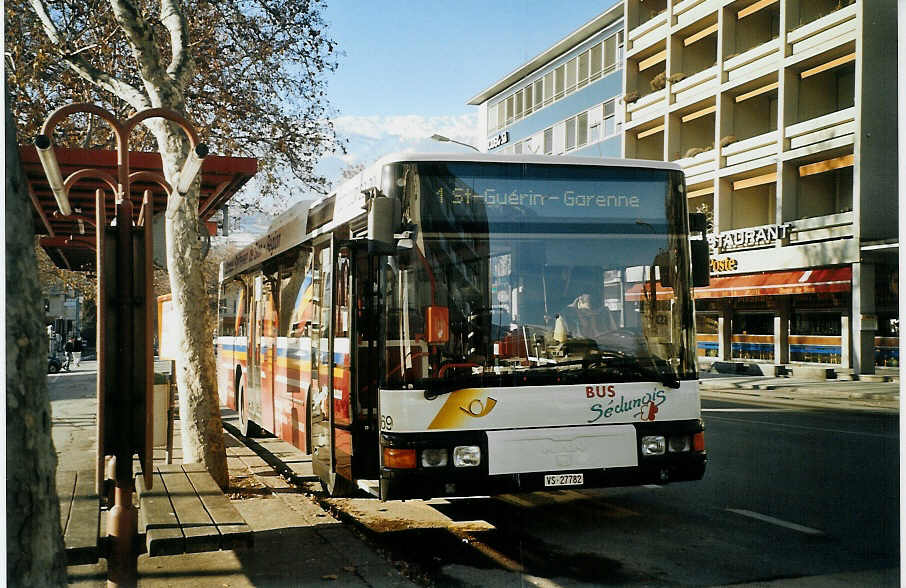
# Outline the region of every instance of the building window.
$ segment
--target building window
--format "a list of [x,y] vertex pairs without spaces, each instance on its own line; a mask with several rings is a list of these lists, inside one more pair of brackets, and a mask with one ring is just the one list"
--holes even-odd
[[603,104],[603,114],[604,136],[610,136],[616,131],[615,124],[615,104],[614,100],[609,100]]
[[576,89],[577,79],[577,58],[573,58],[566,64],[566,93],[570,93]]
[[563,97],[564,93],[564,80],[565,66],[562,65],[554,70],[554,100],[557,100]]
[[533,137],[529,137],[523,141],[523,146],[524,144],[523,151],[525,153],[534,153],[533,146]]
[[513,123],[514,119],[514,96],[510,95],[506,101],[506,123],[509,124]]
[[578,87],[580,88],[584,86],[588,83],[589,73],[589,52],[587,51],[579,55],[578,60]]
[[601,137],[600,134],[600,124],[593,124],[589,129],[589,143],[595,143],[599,141]]
[[583,112],[577,116],[577,120],[576,124],[577,128],[577,147],[582,147],[588,143],[588,112]]
[[590,80],[594,81],[600,78],[602,67],[602,44],[596,44],[590,51]]
[[492,132],[497,129],[497,120],[496,115],[497,111],[496,106],[488,107],[487,114],[487,127],[489,132]]
[[544,105],[547,105],[551,103],[553,99],[553,82],[554,72],[548,72],[544,77],[543,81],[544,93]]
[[523,152],[523,144],[524,143],[520,142],[514,145],[514,153],[517,154],[522,154]]
[[549,128],[544,131],[544,155],[551,155],[553,152],[553,128]]
[[534,110],[541,108],[543,100],[543,81],[544,80],[540,79],[534,82]]
[[515,119],[518,120],[522,118],[523,114],[523,91],[519,90],[515,95]]
[[569,151],[576,147],[576,117],[573,117],[566,120],[566,150]]
[[524,88],[524,111],[525,117],[532,113],[533,107],[532,89],[533,90],[532,84],[530,84]]
[[617,53],[616,58],[617,56],[616,62],[618,65],[622,63],[623,55],[624,44],[623,39],[623,31],[619,31],[617,34]]
[[608,73],[616,68],[616,37],[612,36],[605,40],[603,46],[604,65],[603,66],[604,73]]
[[497,129],[503,128],[505,125],[505,100],[503,100],[497,104]]

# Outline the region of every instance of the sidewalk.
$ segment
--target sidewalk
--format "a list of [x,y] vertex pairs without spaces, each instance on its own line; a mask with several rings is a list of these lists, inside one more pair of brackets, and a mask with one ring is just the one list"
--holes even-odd
[[734,401],[753,401],[787,405],[858,411],[899,412],[900,382],[877,382],[846,380],[818,380],[796,377],[748,376],[726,375],[701,371],[701,394],[703,398]]
[[[138,585],[143,587],[200,586],[235,587],[304,585],[330,583],[345,586],[415,586],[349,527],[330,516],[308,495],[291,485],[268,464],[226,431],[225,440],[230,476],[230,490],[227,494],[254,532],[254,545],[250,549],[155,557],[140,556],[138,562]],[[96,362],[88,361],[68,373],[47,376],[53,414],[52,431],[61,469],[76,469],[93,465],[96,442],[95,394]],[[106,560],[101,560],[97,565],[68,566],[69,581],[72,586],[99,588],[106,585]],[[179,462],[181,457],[178,421],[174,438],[174,462]],[[155,461],[164,462],[165,451],[155,449]]]

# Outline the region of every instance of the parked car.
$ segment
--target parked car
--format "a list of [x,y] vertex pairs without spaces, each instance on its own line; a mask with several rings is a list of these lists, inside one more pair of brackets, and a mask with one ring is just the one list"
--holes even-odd
[[62,362],[59,357],[52,355],[48,356],[48,373],[53,374],[58,373],[62,368]]

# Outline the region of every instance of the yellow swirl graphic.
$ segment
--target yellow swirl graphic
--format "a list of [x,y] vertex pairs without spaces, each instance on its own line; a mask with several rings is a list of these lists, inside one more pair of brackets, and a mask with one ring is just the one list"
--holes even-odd
[[470,419],[481,418],[488,415],[496,405],[496,399],[486,396],[485,392],[479,389],[462,389],[451,393],[433,420],[428,427],[429,430],[461,428],[466,425]]

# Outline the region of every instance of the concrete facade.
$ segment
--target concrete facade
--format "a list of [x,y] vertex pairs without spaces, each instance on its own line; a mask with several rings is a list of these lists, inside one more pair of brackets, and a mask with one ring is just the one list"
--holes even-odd
[[[624,0],[469,101],[479,106],[490,150],[508,150],[527,138],[532,146],[552,127],[553,147],[547,153],[610,156],[675,161],[685,168],[690,211],[704,211],[711,219],[712,286],[696,292],[699,360],[759,363],[767,373],[777,366],[819,366],[868,374],[878,365],[898,366],[897,110],[896,13],[895,3],[854,0]],[[539,110],[501,121],[487,114],[516,93],[563,64],[576,63],[580,77],[583,72],[580,56],[619,29],[623,47],[617,70],[574,90]],[[573,136],[588,137],[602,113],[593,110],[613,94],[616,74],[622,76],[613,127],[620,127],[618,151],[612,137],[580,148]],[[589,131],[569,129],[569,125],[586,122]]]

